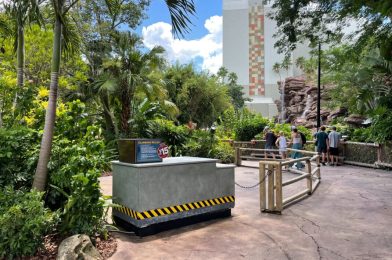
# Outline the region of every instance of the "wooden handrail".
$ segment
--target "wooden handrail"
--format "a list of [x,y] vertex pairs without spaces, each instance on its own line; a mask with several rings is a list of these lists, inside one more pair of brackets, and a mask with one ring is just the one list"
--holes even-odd
[[[260,187],[260,210],[263,211],[275,213],[281,213],[284,207],[290,203],[306,195],[311,195],[319,185],[321,179],[320,174],[320,169],[319,164],[320,156],[317,154],[311,153],[315,155],[311,157],[304,157],[296,159],[291,159],[284,161],[260,160],[259,165],[260,172],[259,176],[261,180]],[[283,197],[282,188],[302,180],[307,178],[307,189],[285,199]],[[299,162],[305,163],[305,167],[303,171],[294,169],[288,169],[289,172],[298,173],[300,176],[282,182],[282,175],[283,167],[292,164]],[[312,161],[316,161],[317,163],[316,167],[312,170]],[[266,176],[266,169],[268,173]]]
[[311,175],[308,173],[307,173],[289,180],[283,182],[282,185],[283,187],[290,184],[294,183],[301,180],[305,178],[307,178]]

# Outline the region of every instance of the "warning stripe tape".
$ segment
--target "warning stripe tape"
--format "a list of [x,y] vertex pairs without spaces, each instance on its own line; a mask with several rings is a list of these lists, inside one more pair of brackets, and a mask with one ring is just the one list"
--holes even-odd
[[235,196],[226,196],[222,197],[213,199],[199,201],[175,206],[171,206],[157,209],[149,210],[142,212],[138,212],[124,206],[119,207],[115,207],[114,209],[127,215],[137,220],[142,220],[176,213],[196,209],[217,205],[233,202],[235,201]]

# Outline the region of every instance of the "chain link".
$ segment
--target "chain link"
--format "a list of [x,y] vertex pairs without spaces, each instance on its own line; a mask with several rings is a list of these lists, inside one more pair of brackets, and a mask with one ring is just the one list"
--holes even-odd
[[241,188],[246,189],[250,189],[254,188],[258,186],[263,182],[264,182],[265,178],[271,174],[272,172],[272,170],[266,170],[267,172],[266,176],[265,174],[264,176],[257,184],[250,186],[245,186],[240,184],[236,182],[235,181],[235,185],[236,185]]

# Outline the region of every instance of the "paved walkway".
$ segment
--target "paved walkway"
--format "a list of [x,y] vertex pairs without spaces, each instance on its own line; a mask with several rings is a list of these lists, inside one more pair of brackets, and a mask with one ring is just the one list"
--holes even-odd
[[[164,232],[151,236],[142,238],[132,235],[117,234],[118,248],[112,259],[250,259],[392,259],[392,172],[350,166],[328,167],[322,167],[322,182],[314,194],[284,210],[282,215],[259,213],[259,200],[258,189],[246,190],[236,187],[236,206],[232,211],[232,218],[214,220]],[[235,174],[236,182],[246,185],[257,184],[258,178],[257,169],[238,167]],[[111,177],[103,177],[100,182],[105,194],[111,195]],[[292,187],[290,191],[283,190],[285,198],[297,187]]]

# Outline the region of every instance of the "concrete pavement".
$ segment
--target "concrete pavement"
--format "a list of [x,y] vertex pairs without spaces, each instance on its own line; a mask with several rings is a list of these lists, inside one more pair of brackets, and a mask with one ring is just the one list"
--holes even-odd
[[[392,172],[365,168],[347,166],[331,167],[322,167],[322,183],[313,195],[285,209],[281,215],[260,213],[258,188],[249,190],[236,187],[236,206],[232,211],[232,217],[209,221],[164,232],[151,236],[142,238],[132,235],[116,234],[118,244],[117,251],[110,259],[253,259],[392,259]],[[235,174],[237,182],[243,185],[251,185],[258,182],[258,169],[238,167]],[[290,196],[306,187],[304,182],[284,189],[284,197]],[[111,177],[101,177],[101,185],[104,194],[111,195]],[[285,172],[284,178],[291,178],[295,175]]]

